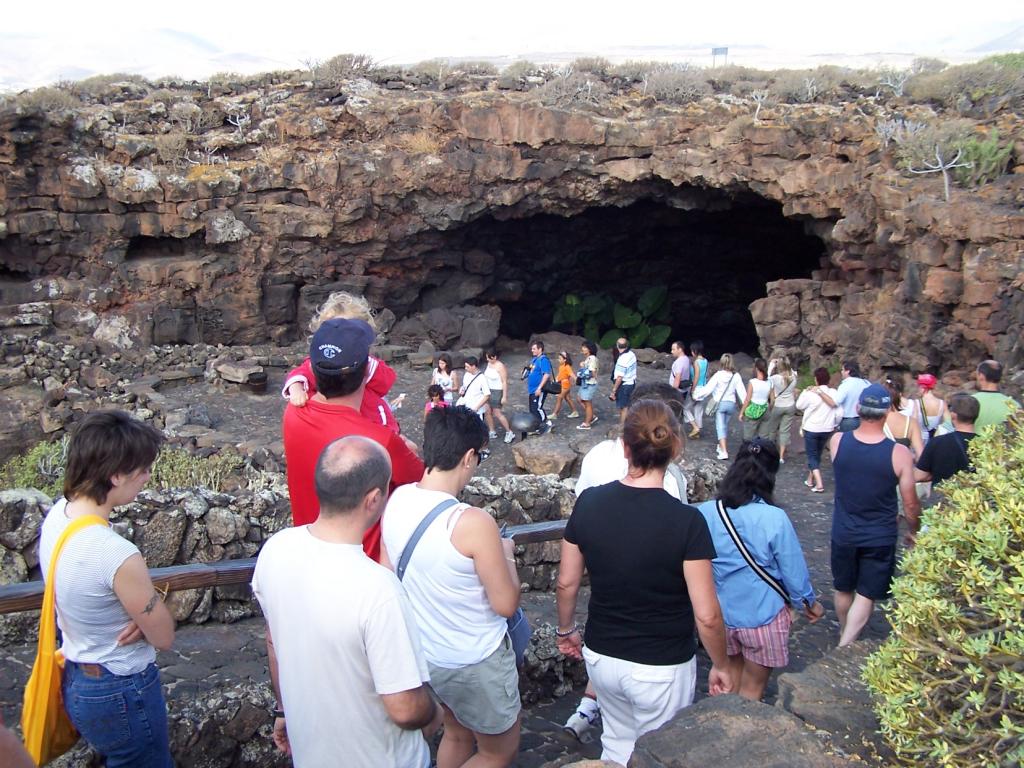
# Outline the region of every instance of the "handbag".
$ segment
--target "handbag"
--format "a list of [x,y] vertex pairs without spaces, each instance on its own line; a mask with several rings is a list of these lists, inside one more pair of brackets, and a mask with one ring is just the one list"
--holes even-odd
[[768,409],[768,403],[754,403],[750,402],[744,412],[744,416],[751,421],[756,421],[761,419],[766,413]]
[[[413,532],[403,551],[396,568],[396,576],[402,581],[409,561],[418,542],[431,523],[444,511],[459,502],[455,499],[448,499],[441,502],[428,513]],[[532,634],[532,630],[523,610],[520,606],[512,616],[507,619],[507,630],[515,653],[517,667],[521,666]]]
[[784,604],[789,605],[790,599],[782,583],[758,564],[747,549],[734,526],[723,502],[718,498],[716,505],[719,516],[742,557],[755,573],[771,587],[783,600]]
[[556,395],[560,394],[562,390],[561,385],[557,380],[550,378],[542,387],[542,392],[547,394]]
[[108,525],[107,521],[97,515],[83,515],[70,522],[59,537],[52,551],[44,589],[44,596],[40,617],[36,658],[24,692],[21,724],[26,750],[37,765],[43,765],[62,755],[77,743],[79,736],[63,705],[61,687],[64,656],[56,647],[55,575],[58,559],[67,540],[83,528],[94,525]]

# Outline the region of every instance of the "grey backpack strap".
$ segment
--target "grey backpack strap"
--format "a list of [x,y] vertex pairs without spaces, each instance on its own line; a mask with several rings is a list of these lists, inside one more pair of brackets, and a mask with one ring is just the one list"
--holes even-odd
[[414,550],[420,539],[432,522],[445,510],[458,503],[457,499],[452,498],[444,500],[437,505],[423,519],[412,534],[403,551],[395,571],[398,578],[402,580],[409,561]]
[[747,549],[734,526],[723,502],[719,499],[716,503],[719,516],[742,557],[757,575],[764,581],[783,599],[784,603],[788,605],[790,600],[783,585],[760,565],[756,561]]

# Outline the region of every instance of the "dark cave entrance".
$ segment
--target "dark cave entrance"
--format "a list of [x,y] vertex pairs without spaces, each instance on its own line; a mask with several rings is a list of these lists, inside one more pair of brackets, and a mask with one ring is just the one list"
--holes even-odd
[[502,308],[501,332],[517,340],[552,329],[552,315],[557,302],[567,293],[601,293],[634,308],[641,293],[651,286],[666,285],[671,303],[671,339],[703,339],[708,356],[739,351],[754,353],[759,340],[748,307],[753,300],[766,296],[766,282],[786,278],[808,278],[827,253],[824,242],[806,229],[803,221],[784,217],[780,205],[748,192],[726,198],[708,194],[708,207],[684,210],[647,199],[624,207],[593,207],[571,217],[540,214],[528,218],[501,220],[486,216],[453,233],[467,252],[475,248],[494,255],[493,284],[479,299],[496,303]]

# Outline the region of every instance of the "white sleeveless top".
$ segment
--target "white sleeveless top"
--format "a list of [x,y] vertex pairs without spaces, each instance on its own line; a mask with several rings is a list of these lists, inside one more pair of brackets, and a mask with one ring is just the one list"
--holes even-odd
[[[437,667],[453,669],[478,663],[495,651],[507,632],[507,620],[492,609],[471,558],[461,555],[451,542],[452,530],[467,505],[459,504],[449,508],[433,521],[421,537],[408,563],[403,580],[421,636],[421,644],[427,661]],[[382,537],[391,563],[397,566],[406,545],[419,523],[440,503],[453,497],[447,493],[422,489],[414,483],[396,488],[388,502],[382,523]]]
[[488,364],[484,370],[484,378],[489,388],[493,392],[499,392],[503,389],[501,376],[499,371]]
[[749,379],[751,386],[751,404],[767,404],[772,386],[769,380],[762,380],[754,377]]

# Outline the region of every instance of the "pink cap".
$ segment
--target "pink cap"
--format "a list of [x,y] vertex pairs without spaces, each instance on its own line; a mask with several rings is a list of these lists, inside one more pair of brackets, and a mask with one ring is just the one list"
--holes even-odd
[[917,375],[917,383],[919,387],[928,390],[933,389],[937,384],[937,379],[934,375],[927,373]]

